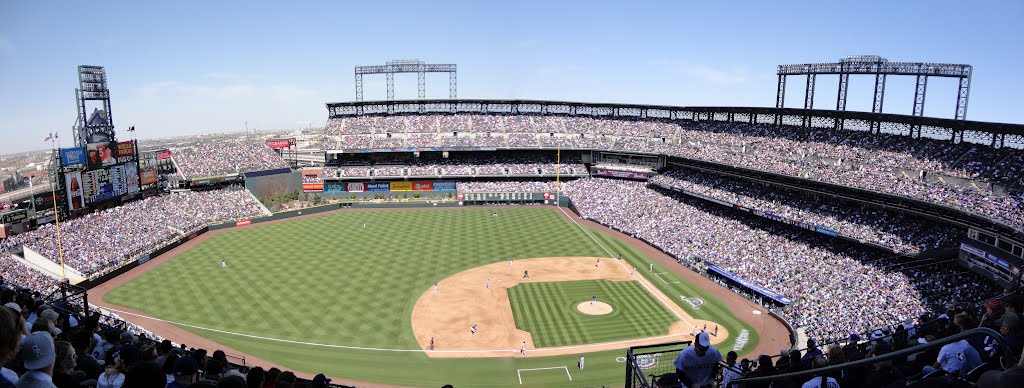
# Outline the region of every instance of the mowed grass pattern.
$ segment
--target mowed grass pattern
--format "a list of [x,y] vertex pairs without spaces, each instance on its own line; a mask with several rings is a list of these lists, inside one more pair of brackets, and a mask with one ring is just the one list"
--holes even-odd
[[[584,281],[523,283],[508,290],[517,328],[531,333],[534,345],[538,347],[552,347],[595,343],[663,335],[668,334],[670,325],[677,320],[674,315],[657,301],[636,281],[625,281],[588,280]],[[613,313],[597,316],[581,314],[575,307],[581,302],[589,302],[594,295],[600,301],[613,306]]]
[[[417,297],[435,282],[472,267],[517,258],[556,256],[599,255],[600,249],[576,227],[563,221],[549,209],[499,210],[496,218],[486,209],[339,212],[323,216],[233,230],[218,235],[106,295],[105,301],[129,307],[169,320],[235,332],[299,341],[367,347],[398,348],[418,348],[411,331],[411,311]],[[228,262],[226,270],[219,267],[222,258]]]
[[[436,281],[473,267],[510,259],[563,256],[608,256],[583,230],[549,208],[499,209],[495,218],[490,209],[460,208],[447,210],[345,211],[271,224],[257,224],[220,233],[166,263],[151,267],[147,272],[104,296],[106,302],[132,308],[163,319],[238,333],[325,344],[396,349],[418,349],[411,330],[411,311],[418,297]],[[579,355],[516,358],[432,359],[419,352],[388,352],[284,343],[214,331],[183,327],[197,334],[252,355],[310,374],[321,373],[357,380],[408,386],[443,386],[500,387],[519,386],[516,368],[544,368],[558,365],[575,366]],[[623,364],[616,361],[625,350],[587,353],[587,370],[573,370],[573,383],[580,386],[622,385]],[[605,235],[594,235],[612,250],[624,252],[633,265],[645,268],[649,258]],[[531,374],[523,386],[565,386],[567,377],[557,374]],[[738,325],[730,311],[704,308],[690,313],[730,319]],[[219,268],[222,258],[228,261],[228,269]],[[721,305],[709,296],[709,306]],[[702,295],[699,288],[688,293]],[[659,281],[643,271],[650,281]],[[676,290],[662,289],[671,296]]]

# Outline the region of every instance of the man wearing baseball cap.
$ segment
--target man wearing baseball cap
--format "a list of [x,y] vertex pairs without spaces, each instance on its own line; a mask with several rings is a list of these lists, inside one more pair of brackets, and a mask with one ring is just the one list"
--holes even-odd
[[677,358],[673,363],[676,368],[676,375],[684,386],[692,388],[703,387],[711,387],[713,384],[713,377],[716,375],[723,357],[718,350],[711,346],[709,336],[707,332],[702,331],[696,336],[694,346],[688,347],[682,350]]
[[168,388],[184,388],[198,381],[198,375],[199,369],[197,363],[191,356],[186,355],[177,359],[174,366],[174,381],[167,385]]
[[56,388],[52,381],[52,377],[55,361],[55,348],[53,340],[50,334],[44,331],[30,333],[22,342],[19,354],[23,361],[26,372],[17,382],[15,386],[19,388]]

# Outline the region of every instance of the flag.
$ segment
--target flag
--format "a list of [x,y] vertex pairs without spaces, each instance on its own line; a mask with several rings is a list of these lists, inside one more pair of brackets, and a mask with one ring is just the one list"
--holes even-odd
[[48,133],[47,137],[44,139],[44,143],[46,141],[49,141],[53,139],[53,133]]

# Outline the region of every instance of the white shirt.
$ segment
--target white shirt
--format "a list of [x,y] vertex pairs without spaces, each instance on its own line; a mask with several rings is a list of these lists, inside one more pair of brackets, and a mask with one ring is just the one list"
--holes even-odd
[[125,376],[123,373],[117,372],[113,375],[108,375],[108,372],[103,372],[97,380],[96,388],[120,388],[124,385]]
[[723,360],[718,350],[713,347],[709,347],[706,353],[702,356],[698,355],[695,347],[691,346],[682,350],[673,364],[676,368],[684,372],[687,378],[695,385],[700,385],[710,383],[712,378],[711,374],[715,366]]
[[0,368],[0,376],[1,376],[9,381],[13,383],[17,381],[19,378],[18,374],[12,370],[7,368]]
[[817,376],[806,382],[802,385],[802,388],[840,388],[838,381],[831,377],[827,377],[826,383],[823,387],[821,384],[822,380],[820,376]]
[[739,365],[733,365],[723,368],[722,375],[723,376],[721,387],[727,387],[730,381],[743,377],[742,373]]
[[937,360],[943,370],[949,373],[953,373],[962,371],[966,372],[980,365],[980,356],[976,350],[965,340],[961,340],[956,342],[945,345],[940,349]]

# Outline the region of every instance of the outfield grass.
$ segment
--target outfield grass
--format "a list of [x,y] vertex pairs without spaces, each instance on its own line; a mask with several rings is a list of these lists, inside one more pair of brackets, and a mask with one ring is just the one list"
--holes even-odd
[[[584,280],[586,281],[522,283],[508,290],[515,322],[517,328],[531,333],[534,345],[538,347],[549,347],[596,343],[655,336],[668,334],[670,325],[677,320],[674,315],[659,303],[636,281]],[[577,304],[589,301],[595,295],[602,302],[610,304],[614,311],[606,315],[584,315],[576,309]]]
[[[494,218],[490,209],[468,209],[342,212],[266,225],[255,225],[222,232],[105,295],[107,303],[129,307],[163,319],[231,332],[328,345],[406,350],[419,349],[411,330],[411,311],[418,297],[436,281],[476,266],[513,259],[561,256],[607,256],[601,248],[577,226],[549,209],[500,209]],[[422,386],[518,386],[515,370],[563,365],[574,367],[578,356],[533,358],[431,359],[418,352],[387,352],[314,345],[298,345],[186,327],[182,328],[239,350],[302,371],[391,384]],[[580,385],[622,385],[624,366],[615,359],[625,354],[623,350],[589,354],[587,371],[573,371],[573,382]],[[717,310],[714,298],[705,297],[710,307],[690,314],[728,324],[739,322],[727,311]],[[529,378],[540,385],[564,384],[565,379],[554,374],[539,373]],[[649,260],[628,247],[616,247],[635,263]],[[596,235],[606,246],[617,241],[606,236]],[[220,268],[221,259],[229,262],[226,269]],[[662,289],[669,296],[679,292]]]

